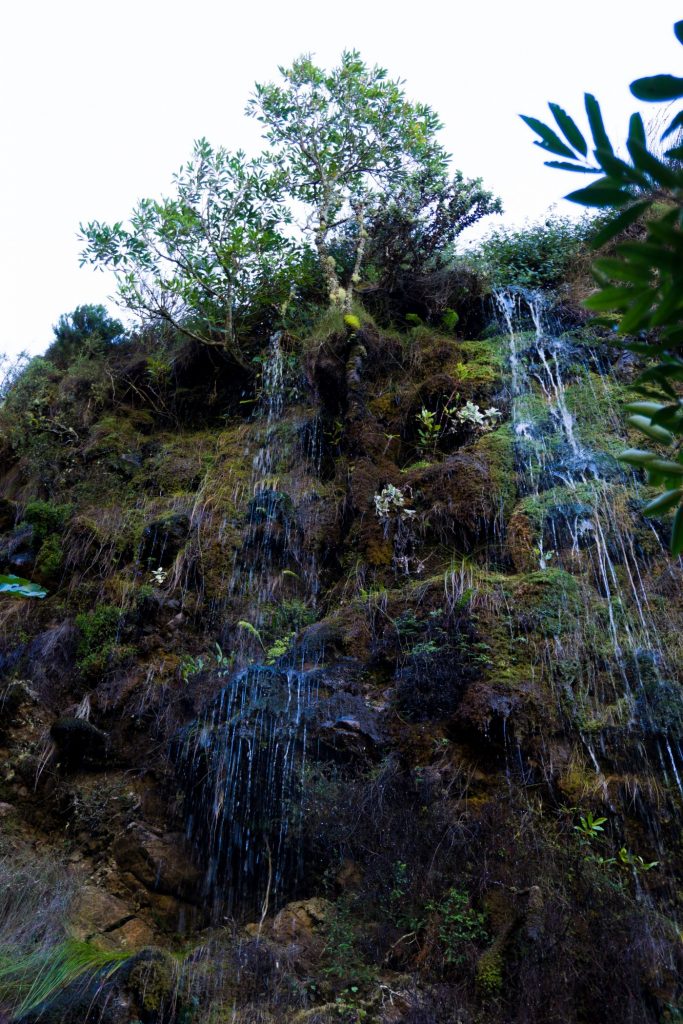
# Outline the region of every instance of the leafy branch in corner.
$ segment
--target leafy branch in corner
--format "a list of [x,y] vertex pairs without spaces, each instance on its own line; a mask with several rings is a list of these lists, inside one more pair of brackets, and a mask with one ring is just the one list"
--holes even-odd
[[[583,304],[595,313],[617,315],[617,332],[626,338],[623,344],[630,351],[656,359],[634,383],[643,400],[627,405],[629,425],[665,449],[665,454],[646,448],[624,451],[622,461],[646,470],[649,484],[660,489],[660,494],[646,505],[644,512],[651,515],[676,509],[670,546],[674,556],[683,553],[683,304],[683,109],[675,113],[662,134],[663,152],[649,142],[641,114],[631,115],[626,143],[628,159],[618,155],[606,131],[599,103],[593,95],[585,94],[585,106],[592,146],[574,121],[557,103],[549,104],[556,128],[530,116],[521,117],[539,137],[535,144],[555,158],[545,162],[547,166],[601,177],[566,196],[571,202],[605,211],[610,215],[592,240],[593,249],[601,248],[637,222],[644,222],[645,237],[618,241],[612,254],[594,260],[593,271],[598,287]],[[665,73],[638,79],[631,84],[631,93],[641,101],[670,104],[683,98],[683,78]],[[683,46],[683,20],[674,25],[675,36]]]

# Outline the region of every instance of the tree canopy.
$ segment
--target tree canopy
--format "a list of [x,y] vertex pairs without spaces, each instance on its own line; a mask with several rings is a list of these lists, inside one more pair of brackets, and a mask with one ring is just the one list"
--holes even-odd
[[282,178],[265,156],[249,160],[242,151],[232,153],[221,147],[215,149],[203,138],[194,144],[193,157],[174,176],[175,196],[158,200],[142,199],[134,211],[127,226],[120,222],[110,225],[95,221],[80,227],[85,245],[80,261],[115,270],[119,301],[145,321],[161,321],[204,344],[216,345],[241,359],[238,334],[239,317],[256,285],[275,276],[292,257],[294,248],[281,231],[291,217],[282,200]]
[[[436,138],[442,122],[427,104],[409,102],[399,80],[391,80],[385,68],[366,66],[357,50],[343,52],[339,66],[327,72],[314,64],[308,54],[298,58],[290,68],[279,67],[283,84],[258,84],[246,111],[263,123],[266,137],[282,170],[288,194],[309,208],[306,226],[313,237],[332,303],[346,303],[359,279],[363,262],[371,249],[377,261],[377,244],[390,240],[383,248],[387,267],[397,268],[400,248],[409,262],[430,256],[438,245],[445,246],[457,233],[486,213],[501,209],[499,202],[481,188],[480,181],[468,182],[458,173],[451,182],[448,172],[449,156]],[[341,285],[330,242],[341,231],[354,242],[347,290]]]

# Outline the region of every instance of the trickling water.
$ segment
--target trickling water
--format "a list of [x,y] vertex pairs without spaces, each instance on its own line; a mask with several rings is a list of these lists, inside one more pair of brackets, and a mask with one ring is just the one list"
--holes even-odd
[[315,674],[255,665],[235,675],[198,720],[182,733],[175,758],[186,794],[187,833],[205,867],[204,893],[215,917],[227,913],[273,909],[282,895],[294,889],[301,873],[301,851],[297,819],[305,773],[306,711],[316,697]]
[[[267,648],[278,636],[264,642],[272,615],[280,608],[285,585],[296,590],[299,607],[312,606],[318,588],[315,558],[306,550],[292,497],[282,488],[276,474],[286,452],[287,436],[282,423],[285,411],[285,362],[280,331],[274,334],[262,366],[260,400],[253,423],[259,446],[252,460],[253,470],[246,501],[246,519],[242,547],[235,551],[232,575],[226,588],[235,608],[239,608],[240,621],[226,624],[231,631],[231,651],[237,670],[202,714],[178,737],[173,754],[185,801],[186,832],[204,869],[205,899],[215,921],[227,914],[265,914],[295,890],[302,871],[299,817],[305,775],[306,711],[315,703],[316,691],[313,674],[272,664],[287,646],[286,642],[274,653]],[[254,655],[269,664],[253,664]]]
[[[498,290],[494,298],[509,339],[511,415],[516,451],[519,490],[535,510],[537,534],[534,556],[540,571],[559,569],[585,577],[592,586],[584,593],[583,636],[595,635],[595,616],[602,610],[609,640],[609,658],[602,654],[598,674],[611,679],[613,708],[625,701],[631,712],[627,730],[634,730],[632,747],[640,728],[651,738],[652,759],[667,782],[669,772],[681,794],[680,723],[676,693],[666,678],[676,678],[678,667],[668,654],[666,640],[653,615],[652,602],[642,570],[642,557],[638,552],[623,509],[625,475],[614,461],[582,438],[581,409],[571,409],[567,391],[577,379],[590,381],[590,388],[596,389],[595,378],[604,379],[606,359],[600,360],[553,328],[548,299],[538,292]],[[600,774],[606,739],[601,733],[601,751],[584,735],[584,747],[596,771]],[[594,721],[598,721],[604,696],[587,680],[580,684],[592,694]],[[571,656],[585,659],[591,644],[577,635],[577,648]],[[637,483],[631,476],[630,485],[637,495]],[[642,756],[646,760],[646,744],[641,744]],[[589,371],[589,360],[598,373]]]

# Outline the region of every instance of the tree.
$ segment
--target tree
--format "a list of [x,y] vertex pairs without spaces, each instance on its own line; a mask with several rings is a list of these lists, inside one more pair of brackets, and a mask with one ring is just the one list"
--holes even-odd
[[[683,298],[683,109],[675,112],[661,136],[669,145],[659,156],[649,142],[641,115],[632,114],[626,144],[628,159],[618,156],[606,132],[599,104],[593,95],[585,94],[585,105],[593,146],[590,156],[588,142],[573,119],[555,103],[548,104],[561,137],[554,128],[533,117],[522,117],[539,137],[535,144],[558,159],[547,161],[547,166],[601,176],[597,180],[565,197],[573,202],[607,211],[611,216],[591,242],[598,249],[640,219],[644,222],[645,238],[618,242],[612,255],[594,260],[593,266],[598,288],[584,303],[589,310],[617,315],[618,330],[627,349],[659,360],[642,373],[635,384],[643,399],[627,406],[629,425],[665,448],[665,455],[646,449],[631,449],[621,456],[625,462],[645,469],[649,482],[663,491],[645,507],[645,514],[655,514],[676,508],[671,539],[672,554],[683,552]],[[631,84],[632,95],[643,101],[669,103],[683,98],[683,78],[662,74],[638,79]],[[683,20],[674,25],[675,36],[683,46]]]
[[[289,68],[279,67],[284,84],[258,84],[246,111],[265,125],[265,137],[274,148],[290,196],[311,208],[306,226],[312,234],[332,304],[349,305],[354,285],[358,283],[373,220],[382,204],[398,199],[401,188],[411,188],[407,183],[427,182],[444,190],[447,182],[448,156],[435,137],[442,124],[428,105],[408,102],[400,81],[390,81],[384,68],[366,66],[357,51],[344,51],[340,65],[328,73],[313,64],[310,56],[304,54]],[[341,227],[351,225],[354,242],[348,294],[342,286],[329,244]]]
[[144,321],[162,322],[205,345],[218,346],[243,363],[238,337],[239,317],[259,284],[278,274],[292,257],[294,245],[283,236],[280,228],[291,218],[282,202],[282,180],[264,155],[249,161],[244,153],[212,148],[204,138],[195,143],[192,159],[174,176],[176,196],[159,200],[143,199],[134,210],[127,227],[121,221],[110,226],[96,220],[80,228],[85,243],[80,262],[115,270],[119,301]]
[[482,186],[482,179],[466,179],[459,170],[450,177],[444,168],[418,170],[397,183],[388,203],[384,197],[378,197],[368,211],[368,238],[365,259],[383,286],[391,290],[401,278],[442,270],[452,259],[454,242],[462,232],[488,214],[502,212],[502,202]]

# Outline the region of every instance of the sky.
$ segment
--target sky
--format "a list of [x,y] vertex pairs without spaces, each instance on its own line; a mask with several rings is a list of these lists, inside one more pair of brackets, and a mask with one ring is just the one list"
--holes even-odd
[[121,316],[107,298],[115,292],[112,275],[78,265],[80,222],[124,220],[140,198],[170,194],[172,173],[190,156],[193,140],[205,136],[214,144],[256,153],[262,147],[258,124],[243,115],[254,82],[277,79],[277,65],[288,65],[301,53],[312,53],[319,65],[333,67],[343,49],[357,48],[366,62],[387,67],[391,76],[403,78],[409,99],[430,103],[445,124],[441,140],[467,177],[480,177],[503,200],[509,225],[543,216],[554,203],[561,214],[573,210],[561,197],[576,185],[574,176],[548,169],[519,113],[548,118],[547,100],[558,102],[579,119],[584,90],[598,95],[610,134],[623,139],[629,115],[637,106],[627,89],[631,79],[660,71],[681,74],[683,52],[671,29],[683,13],[679,0],[477,0],[345,0],[333,6],[317,0],[25,0],[4,6],[0,55],[0,354],[44,351],[59,316],[81,304],[103,302]]

